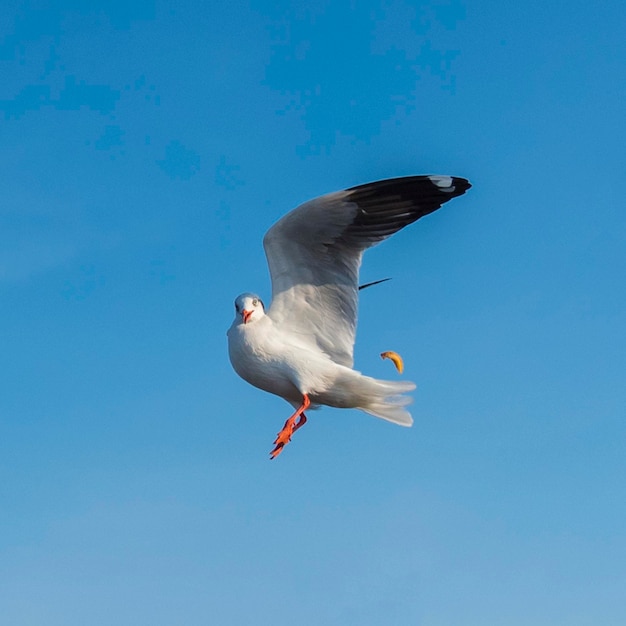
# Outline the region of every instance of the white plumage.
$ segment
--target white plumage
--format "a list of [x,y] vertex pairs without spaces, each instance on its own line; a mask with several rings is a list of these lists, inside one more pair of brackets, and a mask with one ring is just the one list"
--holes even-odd
[[359,268],[364,251],[469,189],[470,185],[465,179],[446,176],[414,176],[373,182],[323,196],[305,203],[283,217],[265,235],[264,244],[272,281],[272,302],[267,312],[260,298],[248,292],[235,300],[236,316],[228,332],[229,356],[234,369],[245,380],[256,387],[283,397],[297,409],[280,433],[272,457],[279,453],[295,429],[305,421],[304,410],[310,406],[325,405],[342,408],[355,408],[404,426],[412,425],[411,414],[404,408],[412,399],[402,394],[415,389],[414,383],[376,380],[352,369],[357,317]]

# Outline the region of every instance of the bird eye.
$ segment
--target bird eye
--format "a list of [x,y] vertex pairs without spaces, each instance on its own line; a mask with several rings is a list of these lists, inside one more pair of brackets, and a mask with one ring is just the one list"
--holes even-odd
[[252,302],[253,306],[258,306],[258,299],[254,298]]
[[235,302],[235,306],[236,312],[239,312],[240,310],[240,308],[238,304],[236,303],[238,302]]

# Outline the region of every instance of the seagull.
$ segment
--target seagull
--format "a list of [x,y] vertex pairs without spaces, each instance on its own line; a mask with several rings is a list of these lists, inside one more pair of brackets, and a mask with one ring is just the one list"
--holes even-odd
[[405,427],[411,426],[414,421],[405,407],[413,401],[406,393],[416,389],[413,382],[378,380],[353,369],[353,348],[356,336],[359,269],[364,251],[382,241],[422,217],[437,210],[447,201],[465,193],[472,186],[465,178],[437,175],[426,175],[387,179],[360,185],[322,196],[304,203],[284,216],[266,232],[263,242],[272,282],[272,303],[267,310],[259,295],[244,292],[235,299],[235,318],[227,333],[230,362],[238,375],[253,386],[283,398],[296,409],[278,434],[269,458],[278,456],[296,431],[306,423],[305,411],[322,406],[357,409]]

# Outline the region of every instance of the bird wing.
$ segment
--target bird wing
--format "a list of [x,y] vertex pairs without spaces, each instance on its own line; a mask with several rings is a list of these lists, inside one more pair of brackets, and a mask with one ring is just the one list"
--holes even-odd
[[435,211],[445,202],[464,193],[471,185],[466,179],[447,176],[413,176],[379,181],[328,194],[304,203],[280,219],[264,236],[264,246],[272,281],[272,303],[267,313],[281,332],[288,333],[328,354],[337,363],[352,367],[358,303],[358,274],[363,252],[423,216]]

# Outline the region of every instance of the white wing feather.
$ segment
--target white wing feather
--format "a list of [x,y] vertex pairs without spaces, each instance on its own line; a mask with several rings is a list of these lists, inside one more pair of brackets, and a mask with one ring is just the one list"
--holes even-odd
[[436,210],[446,201],[464,193],[471,186],[465,179],[446,176],[414,176],[374,182],[326,195],[302,204],[279,220],[264,236],[264,245],[272,281],[272,301],[268,314],[276,326],[293,337],[328,354],[337,363],[352,368],[358,304],[358,277],[363,251],[425,215]]
[[333,361],[352,368],[358,304],[358,274],[363,250],[336,241],[357,215],[358,205],[345,201],[348,192],[341,191],[309,201],[285,216],[268,231],[263,240],[272,281],[272,301],[268,314],[276,325],[307,343],[314,345],[331,356]]

